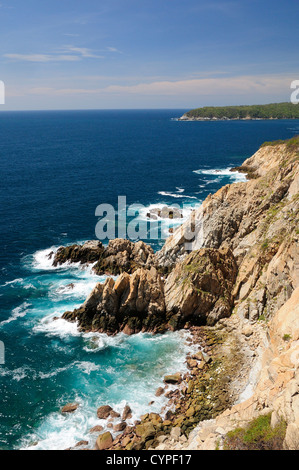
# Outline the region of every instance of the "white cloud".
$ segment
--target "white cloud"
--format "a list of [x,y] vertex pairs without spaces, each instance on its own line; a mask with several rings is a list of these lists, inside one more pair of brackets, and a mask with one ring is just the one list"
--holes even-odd
[[39,54],[4,54],[3,58],[4,57],[13,60],[21,61],[34,62],[40,62],[47,63],[45,62],[64,61],[75,61],[79,60],[79,57],[74,55],[61,55]]
[[44,63],[51,62],[71,62],[78,61],[85,58],[90,58],[101,59],[105,57],[94,54],[90,49],[86,48],[77,47],[69,45],[62,47],[59,51],[49,54],[29,54],[11,53],[5,54],[2,56],[8,59],[17,61],[36,62]]
[[122,52],[116,48],[114,47],[107,47],[107,51],[112,52],[118,53],[122,54]]
[[270,75],[268,76],[248,76],[208,78],[173,81],[167,80],[148,83],[140,83],[133,85],[110,85],[106,87],[98,88],[56,88],[31,89],[29,93],[36,94],[41,94],[61,96],[64,95],[94,94],[103,95],[124,95],[157,96],[171,96],[176,97],[183,96],[188,97],[207,96],[215,98],[219,97],[223,97],[227,95],[245,97],[248,95],[263,96],[277,94],[289,91],[292,79],[289,75],[282,76]]
[[62,50],[67,53],[73,53],[78,55],[84,58],[105,58],[103,57],[93,53],[93,51],[87,48],[77,47],[70,45],[66,45],[68,46],[64,46]]

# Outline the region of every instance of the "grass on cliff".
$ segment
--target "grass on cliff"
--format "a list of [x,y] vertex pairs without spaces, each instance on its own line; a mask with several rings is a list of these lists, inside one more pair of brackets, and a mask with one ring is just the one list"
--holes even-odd
[[274,427],[271,426],[271,413],[260,416],[249,423],[247,427],[243,428],[238,428],[228,433],[227,434],[224,443],[224,450],[283,450],[283,443],[286,432],[286,423],[282,421]]
[[285,144],[288,150],[292,151],[293,152],[299,153],[299,135],[297,135],[293,137],[293,138],[285,140],[279,140],[275,141],[265,142],[261,145],[261,148],[269,146],[274,146],[281,145]]

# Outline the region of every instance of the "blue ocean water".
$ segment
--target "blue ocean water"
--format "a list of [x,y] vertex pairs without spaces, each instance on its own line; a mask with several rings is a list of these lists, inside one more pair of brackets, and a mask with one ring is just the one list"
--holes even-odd
[[[185,369],[184,360],[188,347],[185,342],[186,333],[172,333],[162,336],[140,334],[133,337],[79,334],[74,324],[52,319],[80,305],[97,282],[104,282],[106,277],[98,278],[88,269],[77,266],[52,267],[46,255],[59,246],[94,239],[96,222],[95,209],[102,202],[117,207],[118,196],[127,196],[127,204],[140,203],[148,210],[166,204],[185,204],[191,208],[225,184],[245,179],[242,175],[229,173],[229,168],[239,165],[265,141],[289,138],[299,133],[299,121],[180,122],[174,119],[187,110],[139,111],[4,112],[0,114],[0,218],[1,222],[0,245],[0,340],[5,344],[5,364],[0,366],[0,448],[64,449],[84,438],[92,442],[88,430],[99,423],[96,417],[97,406],[109,403],[119,412],[127,402],[132,406],[135,419],[148,408],[148,402],[155,399],[152,410],[159,411],[164,403],[162,398],[153,398],[155,389],[160,386],[164,374]],[[62,405],[74,401],[80,403],[79,411],[67,417],[60,415]],[[148,240],[157,250],[164,240]]]

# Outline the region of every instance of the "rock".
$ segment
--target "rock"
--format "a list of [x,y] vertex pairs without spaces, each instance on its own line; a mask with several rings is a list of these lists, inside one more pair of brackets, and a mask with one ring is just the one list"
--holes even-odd
[[150,422],[146,422],[142,424],[136,426],[136,434],[137,436],[143,438],[141,439],[145,441],[155,436],[155,429],[152,423]]
[[253,329],[251,325],[245,325],[242,331],[242,334],[246,337],[250,337],[253,333]]
[[134,243],[129,240],[120,239],[110,240],[110,241],[101,258],[95,265],[93,269],[99,275],[107,274],[107,273],[115,275],[123,273],[123,272],[132,273],[138,268],[151,267],[154,263],[154,253],[152,248],[141,241]]
[[91,434],[92,433],[100,433],[102,432],[104,428],[102,426],[98,425],[96,426],[91,429],[90,429],[89,433]]
[[87,242],[82,245],[74,245],[66,247],[60,247],[55,255],[53,259],[53,251],[48,257],[53,260],[53,266],[60,265],[67,262],[84,264],[89,263],[95,263],[94,270],[98,275],[109,274],[116,275],[125,272],[132,273],[139,267],[150,267],[155,265],[155,257],[152,248],[141,241],[134,243],[129,240],[120,239],[110,240],[106,249],[100,241],[91,241]]
[[66,405],[62,408],[61,412],[65,414],[68,413],[72,413],[76,411],[79,407],[79,404],[75,403],[71,403]]
[[236,279],[237,271],[237,266],[231,250],[225,249],[218,250],[214,249],[201,249],[193,252],[185,258],[182,262],[177,264],[166,280],[164,289],[165,295],[166,312],[176,312],[176,321],[175,328],[187,321],[206,323],[209,325],[213,325],[222,318],[230,316],[233,305],[233,297],[231,293]]
[[182,379],[181,374],[179,373],[175,373],[177,374],[168,375],[164,377],[164,382],[168,384],[177,384],[181,383]]
[[110,415],[111,411],[113,411],[111,407],[109,405],[105,405],[98,408],[97,413],[98,418],[101,419],[107,419]]
[[156,392],[155,395],[157,397],[159,397],[164,394],[165,390],[163,387],[159,387]]
[[197,367],[198,363],[195,359],[188,359],[187,362],[188,367],[192,369]]
[[104,251],[104,247],[100,241],[90,241],[83,244],[82,246],[78,245],[74,245],[67,247],[60,247],[54,257],[53,266],[57,266],[66,262],[79,263],[83,264],[96,262],[102,255]]
[[124,431],[125,430],[127,426],[126,422],[121,422],[117,424],[113,427],[113,431],[118,432]]
[[126,436],[121,442],[122,447],[126,447],[131,441],[131,438],[128,436]]
[[169,219],[179,219],[183,218],[182,210],[172,207],[165,206],[161,208],[156,208],[152,209],[147,213],[147,217],[153,220],[157,220],[158,218]]
[[132,418],[132,411],[129,405],[126,405],[123,411],[122,416],[122,421],[125,421]]
[[149,421],[151,421],[152,422],[154,426],[158,426],[163,421],[160,415],[156,413],[150,413],[148,417]]
[[78,442],[75,446],[75,448],[80,447],[84,446],[83,445],[85,446],[89,444],[89,442],[87,441],[81,440],[83,441]]
[[110,417],[113,418],[119,418],[121,415],[113,410],[110,412]]
[[63,316],[64,319],[71,321],[77,321],[82,331],[95,331],[113,334],[122,331],[127,334],[133,334],[141,331],[158,332],[165,331],[166,319],[165,313],[164,288],[161,278],[156,269],[152,267],[150,270],[141,268],[137,269],[131,276],[124,272],[116,282],[111,278],[107,279],[103,285],[99,282],[81,307],[73,312],[66,312]]
[[173,427],[171,431],[170,436],[176,440],[180,440],[179,439],[181,435],[182,434],[181,429],[180,427]]
[[112,446],[113,442],[113,440],[112,436],[110,432],[106,432],[106,433],[100,435],[97,440],[95,446],[95,450],[104,450],[108,449]]

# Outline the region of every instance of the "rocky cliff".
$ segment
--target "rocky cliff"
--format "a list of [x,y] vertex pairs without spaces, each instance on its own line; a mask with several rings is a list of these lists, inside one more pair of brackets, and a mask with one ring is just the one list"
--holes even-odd
[[[236,404],[212,419],[203,421],[190,433],[187,443],[171,435],[160,442],[159,449],[175,449],[212,450],[226,448],[229,436],[236,449],[241,448],[236,436],[242,434],[242,428],[248,426],[261,416],[271,416],[270,421],[273,436],[276,429],[284,429],[279,448],[295,450],[299,447],[299,247],[299,138],[285,142],[271,143],[264,146],[238,169],[248,174],[252,179],[246,183],[227,186],[208,198],[197,212],[193,214],[192,227],[199,227],[200,237],[194,239],[193,245],[220,249],[225,246],[231,249],[237,264],[237,275],[232,294],[234,298],[234,315],[216,325],[216,330],[227,332],[231,341],[238,341],[240,349],[244,353],[249,349],[247,357],[249,369],[236,374],[232,384],[234,390],[246,376],[246,385],[241,386]],[[189,233],[191,225],[185,224],[168,240],[158,256],[159,262],[170,268],[178,261],[185,258],[187,249],[185,233]],[[225,355],[232,349],[226,340],[219,348]]]
[[[104,285],[98,284],[81,308],[72,312],[66,312],[64,318],[78,323],[84,331],[99,331],[114,334],[120,331],[131,334],[141,331],[162,332],[166,330],[202,326],[226,338],[217,345],[217,363],[227,356],[242,366],[231,369],[225,393],[234,398],[235,405],[231,408],[231,402],[226,402],[227,409],[217,408],[219,416],[210,413],[211,420],[202,422],[191,434],[187,443],[185,438],[179,443],[166,437],[161,448],[216,448],[224,444],[226,433],[237,425],[244,424],[260,414],[272,413],[272,425],[283,419],[286,423],[285,448],[298,448],[299,402],[298,364],[299,360],[298,314],[299,262],[299,137],[288,141],[265,144],[237,170],[248,174],[249,181],[225,186],[213,195],[209,195],[200,208],[193,212],[189,220],[179,227],[156,255],[143,241],[135,244],[125,240],[110,241],[108,248],[93,244],[91,253],[87,255],[84,247],[62,248],[56,255],[54,262],[78,261],[78,250],[82,252],[82,262],[94,262],[98,273],[123,274],[115,281],[109,277]],[[202,420],[200,410],[203,396],[186,394],[190,397],[179,408],[193,418],[183,425],[183,432]],[[177,427],[185,421],[182,415],[179,420],[174,419],[171,425]],[[188,406],[195,410],[193,416],[188,410]]]

